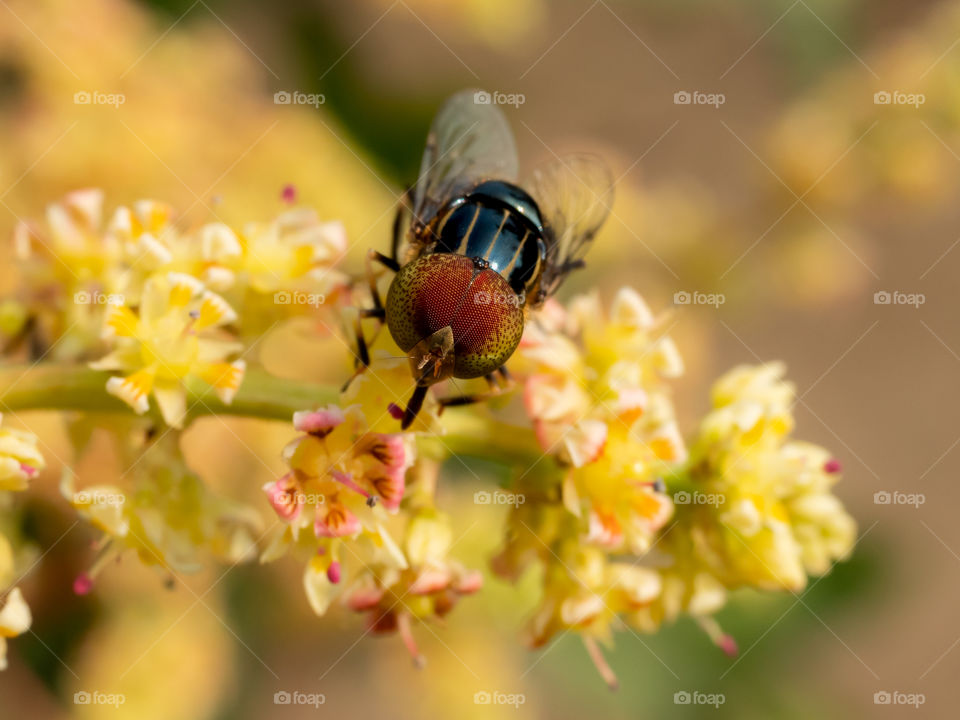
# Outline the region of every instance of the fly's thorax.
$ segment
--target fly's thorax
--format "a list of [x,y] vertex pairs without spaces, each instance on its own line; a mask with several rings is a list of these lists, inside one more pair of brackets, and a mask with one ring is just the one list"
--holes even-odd
[[501,274],[511,287],[521,298],[532,297],[536,292],[542,273],[546,247],[543,237],[543,228],[538,208],[534,200],[518,186],[503,181],[488,181],[482,183],[465,195],[454,199],[440,212],[430,228],[434,252],[457,254],[484,260],[491,269]]
[[[400,268],[391,285],[386,299],[386,322],[394,341],[410,356],[415,378],[422,384],[431,384],[444,377],[471,378],[489,374],[505,363],[516,349],[523,332],[524,312],[522,300],[499,273],[463,255],[443,253],[429,253]],[[447,336],[453,345],[444,349]],[[422,376],[426,368],[433,372]]]

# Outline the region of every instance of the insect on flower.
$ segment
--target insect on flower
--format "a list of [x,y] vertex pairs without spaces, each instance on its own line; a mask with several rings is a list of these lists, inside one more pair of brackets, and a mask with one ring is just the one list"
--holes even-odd
[[[407,354],[416,386],[402,417],[402,428],[408,428],[420,410],[429,386],[449,378],[486,378],[493,392],[499,387],[494,373],[509,381],[505,365],[521,340],[526,313],[541,306],[556,290],[569,272],[583,266],[583,255],[610,211],[613,181],[605,162],[591,155],[561,156],[538,169],[523,187],[517,182],[518,166],[514,137],[499,107],[477,101],[479,94],[467,89],[446,100],[430,127],[418,182],[401,199],[394,225],[390,256],[371,250],[367,257],[367,274],[374,305],[357,316],[358,374],[371,362],[360,322],[366,316],[385,322],[395,342]],[[384,304],[378,292],[374,261],[395,273]],[[483,400],[488,393],[440,399],[441,406],[460,405]]]

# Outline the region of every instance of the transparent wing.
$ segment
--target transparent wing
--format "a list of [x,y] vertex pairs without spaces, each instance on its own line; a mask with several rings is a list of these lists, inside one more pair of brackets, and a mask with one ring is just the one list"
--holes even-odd
[[490,94],[479,90],[464,90],[453,95],[442,105],[430,128],[418,178],[413,194],[413,225],[422,227],[428,223],[447,200],[484,179],[498,179],[516,182],[518,163],[514,138],[509,125],[501,110],[490,102]]
[[605,162],[597,156],[585,154],[575,154],[557,158],[535,171],[527,188],[539,206],[544,223],[547,254],[541,286],[543,298],[552,295],[570,271],[582,266],[585,253],[597,232],[609,215],[613,199],[613,176]]

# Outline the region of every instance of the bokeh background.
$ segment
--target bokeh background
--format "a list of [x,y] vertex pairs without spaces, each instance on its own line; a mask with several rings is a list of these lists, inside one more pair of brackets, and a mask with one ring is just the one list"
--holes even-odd
[[[960,667],[960,523],[956,522],[960,460],[960,288],[960,3],[930,0],[604,0],[573,2],[538,0],[358,0],[354,2],[219,0],[0,0],[0,236],[9,237],[17,218],[40,217],[46,204],[75,187],[103,186],[110,207],[147,196],[180,207],[185,221],[266,219],[281,209],[280,188],[294,183],[301,202],[348,227],[353,270],[366,247],[385,247],[397,194],[415,175],[429,119],[446,94],[470,85],[525,98],[506,108],[526,169],[564,149],[592,149],[608,157],[618,179],[615,209],[583,272],[563,290],[635,285],[656,311],[674,308],[676,338],[689,370],[676,392],[682,426],[690,430],[707,406],[710,380],[735,364],[783,358],[798,389],[798,435],[833,449],[846,470],[837,492],[859,521],[861,536],[852,558],[798,596],[740,593],[719,618],[741,645],[738,660],[724,658],[689,620],[642,639],[624,632],[609,660],[622,678],[619,694],[608,693],[573,636],[534,654],[520,646],[517,634],[535,598],[536,577],[512,588],[490,576],[483,594],[463,602],[438,635],[420,633],[429,666],[416,672],[398,641],[369,638],[346,612],[317,621],[306,606],[296,565],[214,567],[167,591],[163,576],[127,558],[86,598],[70,593],[70,580],[90,562],[93,531],[79,524],[56,490],[60,459],[70,455],[61,427],[50,417],[23,415],[33,429],[48,432],[50,466],[26,499],[19,532],[44,555],[23,584],[35,616],[33,632],[11,642],[11,667],[0,675],[0,717],[234,718],[347,716],[559,718],[953,716],[960,696],[955,677]],[[238,420],[195,426],[187,437],[191,462],[222,490],[251,497],[277,470],[286,428]],[[464,520],[456,554],[480,567],[498,544],[499,509],[471,503],[476,478],[451,465],[440,498]],[[127,694],[123,708],[76,706],[72,694],[82,688]],[[322,707],[276,707],[276,690],[323,692]],[[720,708],[675,705],[675,691],[724,693]],[[921,708],[876,706],[874,694],[884,692],[924,693]],[[524,694],[520,707],[475,705],[478,690]],[[319,106],[275,104],[280,91],[323,94]],[[123,105],[76,104],[77,93],[123,93]],[[676,104],[677,92],[723,94],[722,105]],[[682,292],[722,293],[720,306],[674,303]],[[105,453],[78,470],[89,479],[117,472]],[[879,502],[877,492],[922,493],[918,507]],[[883,293],[920,294],[922,305],[883,303]],[[898,103],[896,93],[922,95],[923,103]]]

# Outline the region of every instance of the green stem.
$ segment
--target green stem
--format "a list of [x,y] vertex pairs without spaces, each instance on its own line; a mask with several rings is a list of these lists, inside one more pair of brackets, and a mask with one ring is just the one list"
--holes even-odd
[[[107,393],[105,389],[110,373],[91,369],[83,365],[42,363],[32,366],[9,366],[0,368],[0,411],[51,410],[77,410],[100,412],[133,413],[132,409],[119,399]],[[279,378],[257,369],[249,369],[232,403],[228,405],[220,401],[209,386],[199,383],[187,385],[188,421],[206,415],[231,415],[290,421],[293,412],[338,401],[340,392],[334,387]]]
[[[129,405],[104,390],[110,373],[78,364],[41,363],[31,366],[0,366],[0,411],[57,410],[116,413],[133,413]],[[341,396],[337,387],[275,377],[255,367],[247,371],[233,402],[227,405],[220,401],[209,386],[201,382],[187,384],[188,423],[199,417],[210,415],[227,415],[290,421],[294,412],[338,402]],[[446,432],[442,436],[424,437],[423,441],[440,457],[450,453],[493,460],[499,463],[528,466],[538,461],[537,442],[530,428],[507,427],[461,408],[451,408],[442,416]],[[548,458],[541,461],[547,466],[552,461]]]

